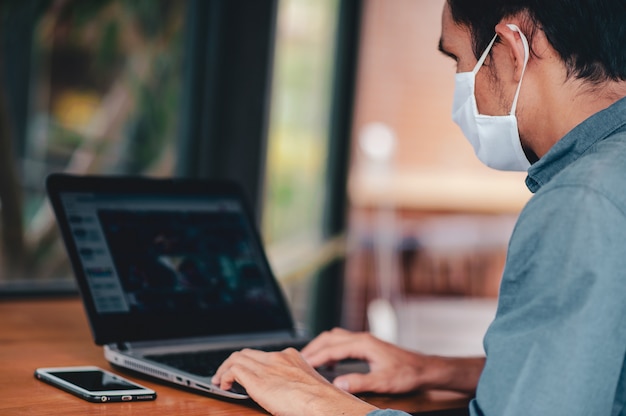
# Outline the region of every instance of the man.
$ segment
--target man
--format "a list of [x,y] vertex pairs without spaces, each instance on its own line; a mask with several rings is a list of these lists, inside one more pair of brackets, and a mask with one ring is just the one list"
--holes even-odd
[[[443,11],[440,50],[457,61],[453,117],[474,147],[480,160],[497,169],[528,170],[527,185],[535,194],[520,215],[510,242],[496,317],[485,337],[486,358],[442,358],[405,351],[367,335],[335,330],[321,335],[300,353],[293,350],[270,354],[247,350],[234,354],[219,370],[214,381],[227,389],[235,380],[244,385],[255,400],[273,414],[315,415],[320,414],[370,415],[399,414],[403,412],[378,410],[344,392],[368,391],[398,393],[437,387],[477,393],[470,405],[471,415],[626,415],[626,323],[626,138],[626,31],[626,0],[448,0]],[[368,359],[372,371],[366,375],[348,375],[335,380],[334,385],[323,382],[311,367],[347,357]]]

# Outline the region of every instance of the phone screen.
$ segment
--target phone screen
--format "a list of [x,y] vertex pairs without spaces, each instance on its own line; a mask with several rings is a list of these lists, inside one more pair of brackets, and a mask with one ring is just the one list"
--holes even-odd
[[91,371],[66,371],[50,372],[51,375],[76,385],[88,391],[117,391],[138,389],[139,387],[123,380],[111,374],[96,370]]

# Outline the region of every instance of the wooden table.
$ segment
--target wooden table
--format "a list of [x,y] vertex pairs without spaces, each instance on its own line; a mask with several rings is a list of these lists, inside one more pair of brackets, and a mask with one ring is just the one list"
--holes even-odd
[[[163,384],[152,379],[146,379],[127,374],[123,375],[157,391],[158,398],[151,402],[96,404],[90,403],[34,379],[33,372],[38,367],[82,365],[95,365],[108,369],[112,369],[104,358],[102,349],[93,343],[81,302],[77,299],[37,300],[13,300],[0,302],[0,414],[4,416],[13,415],[62,415],[66,416],[111,415],[141,416],[176,415],[192,416],[197,415],[257,415],[266,413],[252,403],[233,403],[193,393]],[[380,407],[389,407],[414,412],[467,406],[468,398],[459,394],[447,392],[428,392],[406,396],[365,396],[364,399]]]

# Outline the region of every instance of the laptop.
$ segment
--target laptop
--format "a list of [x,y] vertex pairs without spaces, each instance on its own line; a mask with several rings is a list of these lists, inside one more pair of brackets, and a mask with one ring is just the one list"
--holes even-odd
[[[235,183],[218,180],[168,179],[122,176],[83,176],[52,174],[47,178],[46,187],[79,287],[95,343],[104,346],[104,357],[114,366],[140,373],[204,393],[232,399],[248,399],[241,385],[225,392],[210,382],[218,365],[234,351],[244,348],[255,348],[268,351],[294,347],[300,349],[309,341],[307,335],[296,328],[287,303],[272,272],[241,189]],[[341,373],[369,370],[364,362],[350,362],[319,371],[330,379]]]

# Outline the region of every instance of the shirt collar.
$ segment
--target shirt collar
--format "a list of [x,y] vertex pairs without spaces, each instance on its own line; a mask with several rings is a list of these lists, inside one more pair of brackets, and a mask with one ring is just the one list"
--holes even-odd
[[529,190],[534,193],[547,183],[557,174],[580,157],[592,146],[598,142],[603,140],[626,124],[626,96],[604,110],[593,115],[577,126],[568,133],[560,140],[538,161],[529,168],[526,183]]

